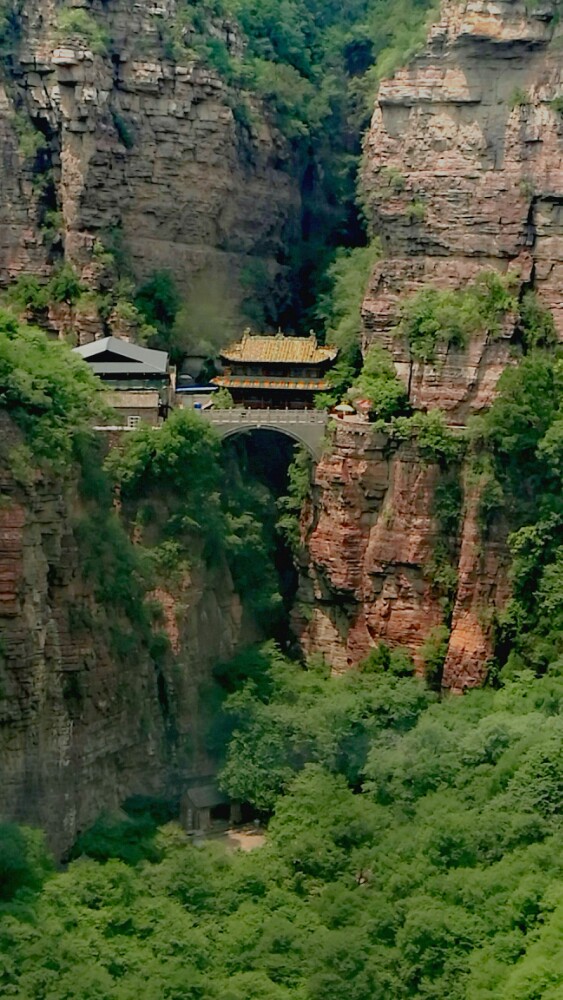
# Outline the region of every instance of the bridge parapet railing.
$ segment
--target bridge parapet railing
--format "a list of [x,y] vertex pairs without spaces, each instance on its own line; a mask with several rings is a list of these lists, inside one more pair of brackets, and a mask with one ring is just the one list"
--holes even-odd
[[213,423],[219,423],[233,425],[256,424],[293,424],[324,425],[327,421],[327,414],[321,411],[309,410],[267,409],[243,409],[232,408],[228,409],[212,409],[200,411],[202,415]]

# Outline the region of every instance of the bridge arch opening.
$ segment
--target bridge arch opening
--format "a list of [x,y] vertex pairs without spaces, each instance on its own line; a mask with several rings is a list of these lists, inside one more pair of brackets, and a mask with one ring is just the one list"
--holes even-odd
[[270,427],[266,425],[254,426],[236,427],[227,430],[221,435],[224,441],[238,437],[266,434],[277,435],[287,438],[294,445],[300,446],[305,448],[311,458],[312,462],[316,463],[318,459],[318,455],[312,446],[300,436],[286,428]]
[[265,535],[269,542],[269,557],[278,581],[277,586],[282,602],[280,618],[275,624],[273,636],[289,653],[296,643],[290,627],[290,613],[295,602],[298,584],[298,572],[293,553],[287,537],[278,524],[283,512],[279,501],[289,493],[290,467],[302,445],[306,447],[312,466],[315,459],[312,449],[292,435],[279,428],[259,427],[231,428],[228,433],[222,435],[228,474],[233,483],[250,484],[253,493],[251,502],[255,504],[256,496],[255,489],[257,484],[260,497],[260,515],[263,519]]

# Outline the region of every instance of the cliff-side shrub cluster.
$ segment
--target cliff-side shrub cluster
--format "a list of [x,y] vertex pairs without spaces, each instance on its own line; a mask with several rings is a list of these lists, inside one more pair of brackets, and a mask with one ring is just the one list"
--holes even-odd
[[287,494],[277,501],[280,514],[277,524],[278,529],[283,534],[295,556],[298,554],[302,543],[301,539],[300,520],[304,505],[311,492],[312,462],[310,454],[303,446],[296,450],[295,456],[289,467]]
[[319,394],[316,403],[322,408],[336,403],[350,386],[360,371],[362,363],[360,347],[361,319],[361,308],[368,280],[373,266],[381,252],[376,240],[367,246],[338,251],[326,274],[327,289],[320,297],[317,306],[317,318],[324,326],[326,343],[335,345],[339,350],[337,361],[329,371],[328,378],[332,388],[326,393]]
[[40,314],[47,310],[51,303],[65,303],[70,306],[74,306],[86,293],[86,288],[82,284],[72,264],[61,262],[54,269],[48,282],[43,283],[33,275],[22,275],[10,286],[6,293],[5,298],[7,304],[13,306],[18,310],[29,310],[34,313]]
[[5,64],[13,57],[18,43],[21,31],[21,20],[22,0],[1,0],[0,5],[0,61]]
[[430,464],[437,463],[444,469],[456,462],[462,457],[465,445],[464,438],[461,434],[457,433],[448,425],[445,413],[439,409],[432,409],[427,412],[417,411],[409,417],[398,416],[392,419],[387,429],[395,440],[412,440],[416,445],[417,451],[424,462]]
[[483,331],[493,335],[499,332],[503,317],[508,313],[517,311],[518,305],[509,277],[503,277],[494,271],[485,271],[463,289],[456,291],[425,287],[408,299],[402,304],[400,321],[396,329],[396,336],[406,339],[412,358],[422,362],[432,362],[435,358],[437,348],[450,346],[461,349],[467,346],[471,334]]
[[73,446],[77,434],[86,429],[102,411],[101,384],[91,373],[86,365],[62,343],[49,341],[44,333],[20,323],[8,312],[0,311],[0,406],[23,432],[25,444],[30,450],[30,461],[44,461],[60,470],[68,467],[73,456]]
[[169,418],[156,435],[150,427],[142,428],[127,436],[120,449],[114,449],[108,457],[106,465],[111,476],[119,486],[126,515],[131,523],[138,523],[150,557],[154,557],[156,568],[166,565],[165,554],[172,552],[178,566],[195,566],[202,560],[208,565],[217,565],[220,558],[227,558],[235,586],[261,621],[270,617],[273,624],[280,609],[280,599],[272,560],[275,547],[276,504],[261,484],[241,477],[236,463],[225,459],[220,440],[210,425],[192,411],[178,411]]
[[349,395],[352,400],[361,399],[367,399],[371,405],[371,413],[376,420],[390,421],[393,417],[404,415],[409,410],[408,395],[406,388],[397,375],[392,359],[386,351],[379,345],[375,344],[369,347],[365,355],[361,371],[353,383],[349,391]]
[[501,630],[503,642],[543,670],[556,651],[562,652],[560,624],[563,595],[560,584],[563,522],[563,413],[563,360],[559,353],[532,352],[516,367],[506,370],[499,383],[499,395],[486,415],[475,424],[473,446],[479,469],[484,470],[483,489],[481,499],[481,521],[485,545],[499,510],[510,529],[509,543],[512,553],[512,579],[513,597],[502,617]]
[[92,50],[94,54],[102,55],[106,53],[109,43],[109,37],[103,28],[89,11],[83,8],[78,8],[64,5],[60,8],[57,15],[57,35],[60,43],[71,44],[78,40]]

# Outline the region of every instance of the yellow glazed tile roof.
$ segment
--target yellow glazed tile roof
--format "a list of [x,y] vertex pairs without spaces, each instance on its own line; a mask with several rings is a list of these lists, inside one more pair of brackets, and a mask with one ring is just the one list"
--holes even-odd
[[319,346],[315,336],[303,338],[284,336],[280,334],[272,336],[255,336],[246,333],[241,340],[230,345],[221,351],[221,357],[228,361],[265,363],[316,364],[334,360],[338,352],[337,348],[330,346]]

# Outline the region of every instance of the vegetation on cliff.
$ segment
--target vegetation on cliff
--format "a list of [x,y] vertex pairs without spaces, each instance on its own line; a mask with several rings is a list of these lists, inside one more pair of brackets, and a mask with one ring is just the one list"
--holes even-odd
[[94,418],[103,412],[101,384],[92,374],[86,365],[63,344],[49,342],[43,332],[19,323],[10,313],[0,310],[0,406],[23,432],[28,450],[28,464],[36,460],[46,462],[58,470],[68,466],[73,456],[73,444],[78,434],[89,427]]
[[481,513],[484,545],[494,527],[495,517],[504,517],[512,529],[510,536],[512,599],[499,617],[499,647],[509,654],[509,662],[517,667],[527,662],[541,672],[557,655],[563,655],[563,541],[563,358],[560,354],[535,351],[524,358],[518,366],[507,370],[500,380],[498,397],[488,412],[474,427],[474,460],[476,472],[481,475],[482,502]]

